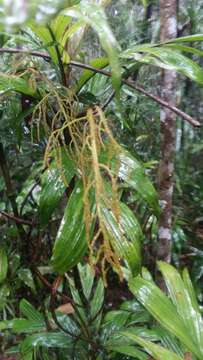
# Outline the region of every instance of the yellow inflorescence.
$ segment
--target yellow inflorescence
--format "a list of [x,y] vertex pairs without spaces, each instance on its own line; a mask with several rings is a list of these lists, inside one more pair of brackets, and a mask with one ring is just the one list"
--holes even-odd
[[[120,211],[119,206],[118,184],[115,166],[112,172],[110,164],[111,161],[119,151],[119,146],[113,136],[103,112],[100,107],[89,108],[85,116],[76,117],[73,105],[76,99],[71,96],[61,96],[54,88],[50,93],[44,97],[37,106],[33,115],[33,119],[37,119],[37,127],[41,122],[47,134],[48,132],[48,142],[46,148],[44,159],[45,166],[49,167],[50,157],[55,156],[58,167],[61,171],[61,175],[64,180],[61,157],[61,148],[63,147],[68,154],[73,160],[78,170],[78,174],[82,179],[84,187],[84,221],[86,229],[86,236],[89,249],[89,260],[92,267],[97,263],[101,264],[104,281],[106,282],[106,275],[108,268],[108,264],[113,267],[122,279],[122,274],[119,257],[112,246],[111,239],[104,220],[103,207],[107,208],[113,215],[118,223]],[[94,191],[95,201],[95,210],[93,213],[90,203],[90,192]],[[96,231],[91,236],[91,222],[95,222]],[[71,138],[69,144],[66,143],[65,134],[66,130]],[[47,112],[51,117],[51,123],[47,124]],[[105,153],[105,161],[101,161],[101,155]]]

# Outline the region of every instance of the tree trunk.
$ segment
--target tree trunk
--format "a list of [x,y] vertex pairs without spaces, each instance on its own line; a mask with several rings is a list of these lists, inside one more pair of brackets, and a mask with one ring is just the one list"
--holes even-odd
[[[159,166],[158,185],[160,203],[162,210],[162,214],[159,222],[158,235],[157,258],[159,260],[170,262],[171,258],[172,223],[172,207],[173,185],[174,162],[175,154],[176,128],[176,115],[168,109],[163,108],[160,115],[161,125],[160,129],[161,133],[160,145],[161,149],[161,157]],[[160,0],[160,38],[162,42],[166,39],[176,38],[177,34],[177,0]],[[165,70],[163,71],[162,86],[163,96],[170,104],[175,104],[176,94],[176,74],[174,71]],[[159,279],[158,281],[160,286],[163,287]]]

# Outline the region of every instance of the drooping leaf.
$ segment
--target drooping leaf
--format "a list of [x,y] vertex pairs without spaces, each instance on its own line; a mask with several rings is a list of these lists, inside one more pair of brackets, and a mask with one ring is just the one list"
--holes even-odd
[[53,160],[49,167],[42,176],[42,187],[40,199],[40,203],[39,214],[42,227],[45,226],[56,207],[60,199],[75,173],[75,167],[73,162],[65,149],[61,149],[61,155],[60,164],[58,164],[58,160]]
[[[78,263],[81,259],[85,252],[87,248],[86,234],[84,220],[83,218],[84,214],[84,206],[83,201],[84,193],[82,184],[79,181],[75,186],[73,191],[68,201],[60,227],[58,231],[57,237],[54,245],[52,258],[51,263],[55,271],[56,271],[62,274]],[[94,213],[93,206],[93,201],[92,204],[92,210]]]
[[63,12],[63,14],[79,19],[93,28],[99,37],[101,44],[103,48],[106,52],[109,58],[109,60],[112,70],[112,81],[115,88],[118,89],[120,86],[121,71],[118,59],[118,45],[116,40],[108,24],[106,16],[104,10],[100,4],[96,3],[89,2],[84,0],[82,0],[79,5],[68,9]]
[[4,248],[2,246],[0,249],[0,284],[3,283],[6,278],[8,269],[8,261],[6,252]]
[[[158,66],[166,69],[173,70],[179,72],[188,77],[194,81],[198,83],[203,84],[203,71],[201,67],[197,63],[193,61],[189,58],[183,55],[179,52],[173,49],[165,47],[159,47],[143,45],[138,46],[128,49],[123,53],[121,55],[122,58],[134,59],[139,62]],[[140,54],[140,52],[145,54]]]

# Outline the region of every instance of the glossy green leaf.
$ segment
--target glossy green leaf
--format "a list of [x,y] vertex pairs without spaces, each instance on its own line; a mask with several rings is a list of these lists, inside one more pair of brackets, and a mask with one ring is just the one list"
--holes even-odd
[[30,270],[31,269],[22,269],[22,268],[18,270],[17,274],[21,281],[23,281],[25,285],[29,287],[36,293],[36,290],[32,274]]
[[[160,209],[158,199],[158,195],[153,185],[148,176],[144,173],[144,168],[140,161],[139,161],[128,152],[120,148],[118,152],[117,156],[109,160],[108,159],[108,154],[103,152],[101,162],[109,163],[113,172],[118,175],[118,176],[128,187],[133,189],[138,192],[139,196],[148,204],[153,212],[157,215],[158,217],[160,213]],[[111,152],[111,149],[108,150]]]
[[42,25],[36,26],[36,24],[34,23],[29,25],[32,30],[39,38],[42,42],[44,47],[46,48],[50,55],[53,62],[56,64],[58,63],[58,59],[56,50],[54,46],[52,37],[49,30],[46,26]]
[[48,332],[50,333],[45,332],[41,332],[41,333],[34,334],[26,337],[26,338],[21,344],[20,349],[23,356],[27,356],[26,355],[31,353],[33,349],[43,346],[47,348],[62,348],[66,349],[71,347],[72,344],[71,341],[64,333],[60,332]]
[[78,268],[80,276],[81,283],[83,292],[87,300],[89,300],[91,294],[92,288],[94,281],[94,275],[95,277],[94,271],[89,264],[85,264],[85,265],[78,264]]
[[4,248],[2,246],[0,249],[0,284],[3,283],[6,278],[8,269],[8,261],[6,252]]
[[84,197],[83,187],[80,181],[75,186],[73,191],[68,201],[60,227],[58,231],[57,237],[54,245],[52,258],[51,261],[51,265],[53,266],[54,270],[62,274],[77,264],[85,253],[87,246],[85,226],[83,219],[84,212],[83,195]]
[[38,322],[44,321],[42,314],[31,305],[26,299],[22,299],[20,303],[20,310],[21,314],[23,314],[28,320],[35,321],[40,321]]
[[60,43],[60,42],[63,38],[66,33],[66,31],[70,23],[71,19],[71,18],[61,15],[59,15],[55,17],[55,18],[51,23],[51,27],[54,33],[54,35],[57,41]]
[[[201,313],[200,308],[198,304],[197,298],[195,292],[192,282],[190,278],[188,270],[185,268],[182,275],[184,284],[189,294],[191,301],[192,305],[196,312]],[[203,330],[203,324],[202,326],[202,332]]]
[[[98,318],[98,316],[102,308],[104,300],[104,285],[102,279],[99,279],[99,280],[96,287],[93,298],[92,299],[90,305],[91,318]],[[98,321],[97,324],[98,326]]]
[[40,198],[40,204],[39,213],[41,225],[44,226],[47,224],[50,217],[57,206],[59,201],[68,185],[73,177],[75,173],[75,169],[74,164],[67,152],[63,148],[61,151],[61,161],[60,159],[61,164],[59,165],[57,160],[53,160],[49,167],[42,176],[42,188]]
[[141,346],[152,356],[154,360],[158,360],[162,359],[167,360],[183,360],[183,358],[171,351],[160,346],[133,334],[132,333],[128,331],[123,331],[125,332],[121,332],[121,334],[134,341]]
[[0,76],[0,93],[8,92],[13,91],[21,93],[28,95],[33,96],[35,95],[36,91],[35,87],[28,81],[19,76],[9,75],[1,73]]
[[[84,85],[94,76],[95,76],[95,72],[88,70],[84,70],[77,83],[76,90],[76,92],[79,92]],[[100,57],[102,58],[98,58],[91,60],[89,64],[94,67],[98,69],[102,69],[108,65],[109,63],[109,61],[107,57]]]
[[[69,23],[71,19],[67,16],[59,15],[51,22],[50,27],[53,33],[54,37],[54,40],[51,33],[48,27],[44,25],[40,25],[36,26],[35,22],[30,22],[29,26],[32,30],[39,38],[42,42],[44,47],[46,48],[49,53],[54,64],[58,64],[58,56],[56,48],[57,45],[60,54],[62,56],[64,49],[62,45],[62,41],[67,28]],[[67,52],[66,55],[68,56]]]
[[136,297],[162,326],[169,331],[174,335],[191,351],[201,360],[200,353],[196,345],[193,337],[191,337],[189,329],[186,326],[182,318],[177,311],[176,307],[167,297],[155,284],[150,281],[137,277],[129,281],[129,287],[132,292]]
[[153,282],[153,278],[151,274],[148,270],[147,268],[143,267],[142,268],[142,273],[141,271],[142,276],[145,280],[149,280],[149,281]]
[[78,314],[76,314],[74,315],[80,325],[80,326],[84,326],[81,323],[81,319],[79,318],[82,318],[83,322],[86,323],[87,323],[87,315],[83,304],[80,296],[79,291],[77,288],[73,279],[69,277],[68,279],[69,281],[69,286],[73,300],[74,300],[75,304],[77,304],[77,310],[80,315],[79,317]]
[[68,48],[69,53],[68,55],[67,50],[63,52],[63,63],[68,63],[70,59],[70,58],[74,58],[77,54],[80,47],[81,42],[84,36],[86,31],[86,27],[82,21],[77,21],[69,25],[65,32],[61,41],[60,42],[61,46],[64,50]]
[[[161,327],[155,326],[152,330],[156,336],[158,338],[153,341],[156,341],[157,341],[161,343],[161,345],[170,350],[183,357],[184,353],[183,347],[175,336],[165,329]],[[151,341],[153,340],[150,339],[146,339]],[[141,336],[142,338],[142,335]]]
[[133,213],[124,203],[120,202],[120,218],[118,222],[111,210],[106,207],[104,203],[101,204],[101,208],[104,224],[106,228],[112,246],[120,258],[124,259],[127,263],[133,274],[135,275],[139,272],[141,264],[141,253],[140,248],[142,237],[143,237],[141,228],[139,223]]
[[188,332],[193,340],[197,345],[197,349],[199,349],[203,357],[203,323],[200,311],[196,311],[196,310],[191,299],[190,294],[187,290],[181,277],[177,270],[172,266],[159,260],[158,266],[163,276],[169,292],[171,298],[173,302],[176,307],[178,313],[181,317],[184,324]]
[[[176,50],[165,47],[147,47],[147,45],[139,46],[139,45],[127,50],[120,56],[124,58],[134,59],[142,63],[154,65],[167,69],[172,70],[179,72],[193,80],[198,83],[203,84],[203,71],[201,67],[197,63],[193,61]],[[141,54],[138,52],[146,53],[146,55]]]
[[83,0],[82,0],[79,5],[68,9],[63,12],[65,14],[74,18],[76,18],[82,21],[93,28],[97,34],[100,40],[101,44],[103,48],[106,52],[109,58],[109,60],[112,70],[112,81],[115,88],[117,89],[120,87],[121,71],[120,65],[118,59],[118,45],[116,40],[109,26],[104,10],[101,5]]
[[33,321],[25,319],[15,319],[14,321],[13,319],[13,324],[12,328],[14,332],[19,333],[26,333],[42,331],[46,329],[46,325],[44,321],[43,320],[39,321]]
[[11,329],[16,333],[27,333],[39,331],[43,331],[45,328],[45,323],[42,319],[41,321],[37,320],[29,320],[21,318],[17,318],[16,320],[15,318],[13,319],[0,322],[0,330]]
[[198,56],[202,57],[203,55],[203,51],[195,48],[193,47],[187,46],[180,44],[168,43],[170,44],[166,44],[162,47],[165,48],[165,47],[169,48],[179,50],[182,52],[186,52],[191,53]]

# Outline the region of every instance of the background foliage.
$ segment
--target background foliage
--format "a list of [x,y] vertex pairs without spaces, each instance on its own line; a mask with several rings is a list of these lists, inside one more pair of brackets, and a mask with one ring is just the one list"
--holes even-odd
[[203,353],[202,298],[203,251],[202,246],[202,128],[195,128],[178,116],[176,135],[176,163],[173,226],[173,263],[176,267],[160,262],[158,266],[168,287],[168,296],[162,293],[151,278],[155,273],[155,250],[157,242],[157,225],[160,213],[156,184],[157,167],[160,159],[160,105],[135,88],[140,86],[157,97],[162,97],[161,75],[162,69],[174,69],[178,72],[177,106],[198,120],[202,111],[202,86],[203,81],[202,58],[203,51],[202,6],[201,1],[178,1],[179,38],[168,43],[159,44],[159,5],[157,1],[71,1],[67,2],[51,0],[45,4],[32,0],[25,6],[23,1],[4,2],[1,6],[1,28],[0,39],[1,51],[0,96],[0,169],[0,224],[1,228],[0,251],[0,270],[1,352],[22,359],[148,359],[201,359]]

